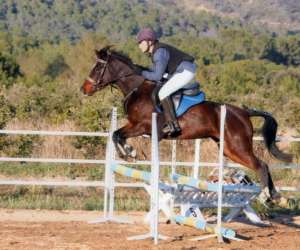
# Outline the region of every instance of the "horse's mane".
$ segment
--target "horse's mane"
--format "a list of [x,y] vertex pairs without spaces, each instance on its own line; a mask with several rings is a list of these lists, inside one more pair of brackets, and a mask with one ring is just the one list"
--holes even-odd
[[116,59],[121,61],[123,62],[136,72],[139,74],[140,74],[142,70],[148,70],[148,68],[144,67],[144,66],[133,63],[132,59],[126,54],[125,53],[113,50],[110,50],[112,57],[116,58]]
[[122,52],[114,50],[110,50],[111,54],[114,58],[118,59],[123,62],[127,64],[127,65],[132,67],[134,64],[128,55]]

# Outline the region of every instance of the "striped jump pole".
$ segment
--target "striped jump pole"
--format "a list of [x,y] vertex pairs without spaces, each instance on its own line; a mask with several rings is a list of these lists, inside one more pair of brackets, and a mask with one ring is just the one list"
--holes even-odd
[[[178,215],[173,218],[174,221],[183,225],[185,225],[193,227],[197,229],[199,229],[209,233],[215,234],[219,233],[217,231],[217,227],[216,225],[207,223],[205,220],[202,220],[191,217],[187,217]],[[228,239],[236,239],[236,234],[234,230],[226,228],[221,227],[221,233],[222,237],[224,237]]]
[[121,175],[128,177],[137,179],[142,180],[148,183],[152,182],[151,181],[151,173],[146,171],[138,170],[114,163],[111,167],[112,171]]
[[[171,174],[171,179],[178,184],[184,185],[196,188],[205,191],[218,192],[218,183],[214,183],[203,180],[201,180],[190,177],[177,174]],[[259,186],[255,185],[234,184],[223,184],[222,189],[223,192],[234,192],[255,193],[260,193],[261,189]]]

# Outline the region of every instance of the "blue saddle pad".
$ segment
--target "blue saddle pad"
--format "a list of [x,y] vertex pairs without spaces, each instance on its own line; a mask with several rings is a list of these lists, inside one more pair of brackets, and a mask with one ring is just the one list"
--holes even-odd
[[203,102],[204,100],[205,102],[205,93],[201,91],[200,92],[200,93],[196,95],[192,96],[183,95],[181,99],[177,109],[176,110],[176,116],[178,117],[185,113],[189,108],[195,105]]

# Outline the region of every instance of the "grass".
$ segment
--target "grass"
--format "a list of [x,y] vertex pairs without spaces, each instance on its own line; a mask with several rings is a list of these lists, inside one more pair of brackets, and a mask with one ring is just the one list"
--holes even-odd
[[[21,209],[32,209],[77,210],[103,210],[103,189],[90,187],[91,188],[55,188],[34,186],[32,187],[21,187],[1,186],[0,191],[0,208]],[[135,190],[135,192],[125,192],[120,192],[116,191],[115,205],[115,209],[125,211],[129,210],[144,211],[148,209],[149,205],[149,198],[145,191],[141,190]]]
[[[100,188],[81,188],[28,186],[0,186],[0,207],[16,209],[18,208],[33,209],[51,209],[62,210],[66,209],[85,210],[103,210],[103,190]],[[104,170],[103,166],[87,165],[47,164],[25,163],[2,163],[0,166],[0,171],[2,178],[9,179],[68,179],[93,180],[103,180],[104,176]],[[122,188],[115,191],[115,210],[146,210],[149,206],[147,193],[142,189],[135,189],[134,192],[130,189],[126,189]],[[117,181],[129,181],[127,177],[121,178]]]
[[0,175],[8,177],[27,178],[25,177],[34,178],[57,178],[74,179],[82,177],[86,178],[88,180],[98,180],[103,179],[104,174],[104,170],[103,166],[88,165],[68,164],[50,164],[28,163],[0,163]]
[[[103,190],[100,188],[81,188],[28,186],[0,186],[0,207],[15,209],[21,208],[30,209],[51,209],[62,210],[66,209],[83,210],[103,210]],[[69,179],[92,180],[104,180],[104,166],[88,165],[62,164],[19,163],[0,163],[0,173],[2,178],[9,179]],[[129,210],[144,211],[149,208],[149,195],[141,188],[136,189],[128,188],[118,188],[115,192],[115,210]],[[169,168],[164,167],[160,169],[163,179],[167,179],[171,172]],[[117,182],[132,182],[132,178],[117,176]],[[177,170],[183,174],[189,174],[187,168],[182,167]],[[149,170],[149,166],[137,166],[136,168],[144,170]]]

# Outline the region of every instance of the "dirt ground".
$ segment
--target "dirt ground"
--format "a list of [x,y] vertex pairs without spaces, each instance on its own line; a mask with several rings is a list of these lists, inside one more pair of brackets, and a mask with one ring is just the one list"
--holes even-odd
[[[190,241],[189,239],[206,234],[196,229],[184,226],[170,224],[160,223],[159,228],[161,234],[173,237],[165,241],[160,241],[158,246],[154,246],[153,242],[149,239],[140,241],[127,241],[126,237],[148,232],[148,226],[141,223],[143,213],[126,213],[137,223],[133,224],[118,224],[114,223],[92,224],[86,223],[101,216],[100,212],[78,211],[10,210],[0,209],[0,219],[1,223],[0,232],[0,249],[68,249],[132,249],[136,250],[143,249],[182,249],[186,250],[205,249],[269,249],[283,249],[287,250],[300,249],[300,217],[293,217],[289,216],[281,217],[271,221],[272,226],[268,227],[260,227],[238,222],[233,222],[225,225],[233,229],[246,240],[242,241],[232,241],[228,243],[218,243],[216,238],[212,238],[201,241]],[[121,216],[126,215],[122,212]]]

